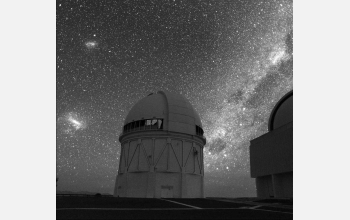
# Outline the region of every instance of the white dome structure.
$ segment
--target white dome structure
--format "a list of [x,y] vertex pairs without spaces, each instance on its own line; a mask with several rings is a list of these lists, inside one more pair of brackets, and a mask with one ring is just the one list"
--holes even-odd
[[203,148],[206,142],[203,132],[201,121],[197,113],[189,102],[183,96],[174,94],[168,92],[158,91],[160,92],[150,94],[134,105],[127,116],[124,123],[123,132],[119,138],[121,145],[121,149],[119,167],[115,185],[114,196],[123,197],[158,198],[201,198],[204,196],[203,189],[204,167],[203,156]]

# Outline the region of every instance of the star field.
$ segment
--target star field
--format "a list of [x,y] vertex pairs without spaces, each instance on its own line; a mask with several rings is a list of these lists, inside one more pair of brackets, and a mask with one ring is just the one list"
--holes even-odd
[[119,163],[120,145],[118,138],[122,130],[124,120],[128,112],[136,102],[152,92],[163,90],[181,94],[187,98],[200,115],[207,143],[204,149],[205,177],[205,196],[224,196],[228,197],[255,196],[255,180],[250,178],[249,155],[249,141],[267,132],[267,122],[272,109],[279,99],[293,88],[293,12],[292,1],[183,1],[177,0],[165,1],[62,1],[57,1],[56,74],[57,176],[59,178],[57,190],[84,191],[112,193]]

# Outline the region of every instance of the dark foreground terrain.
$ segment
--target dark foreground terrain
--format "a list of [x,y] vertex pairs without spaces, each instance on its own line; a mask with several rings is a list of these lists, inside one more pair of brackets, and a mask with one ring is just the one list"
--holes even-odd
[[259,200],[255,198],[240,199],[220,198],[188,199],[157,199],[135,198],[120,198],[101,196],[56,196],[56,215],[57,219],[293,219],[293,205],[291,200],[276,200],[278,199]]

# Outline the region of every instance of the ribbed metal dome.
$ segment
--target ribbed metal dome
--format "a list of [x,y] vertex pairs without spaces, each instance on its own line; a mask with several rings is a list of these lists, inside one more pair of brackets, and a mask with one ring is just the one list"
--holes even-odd
[[134,105],[125,119],[124,124],[125,125],[131,122],[140,120],[149,119],[155,118],[164,120],[164,125],[163,130],[165,130],[189,134],[194,135],[196,134],[196,125],[202,128],[202,125],[198,114],[186,98],[179,94],[174,94],[169,92],[159,91],[156,93],[152,93],[142,99]]

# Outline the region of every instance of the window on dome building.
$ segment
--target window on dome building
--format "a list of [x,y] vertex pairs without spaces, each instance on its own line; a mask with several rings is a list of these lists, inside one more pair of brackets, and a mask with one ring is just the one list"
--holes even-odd
[[158,129],[157,122],[158,120],[157,119],[153,119],[151,125],[151,129]]
[[158,120],[158,129],[163,129],[163,123],[162,125],[163,120],[159,119]]
[[196,125],[196,135],[203,136],[204,132],[202,128]]
[[123,131],[124,133],[131,132],[131,131],[148,130],[154,130],[163,129],[163,119],[146,119],[144,120],[140,120],[131,122],[125,125],[124,124]]
[[141,120],[140,123],[140,130],[144,130],[145,128],[145,120]]
[[140,129],[139,126],[140,128],[139,123],[140,121],[136,121],[135,124],[135,130],[139,130]]
[[151,128],[151,120],[146,120],[146,130],[150,130]]

